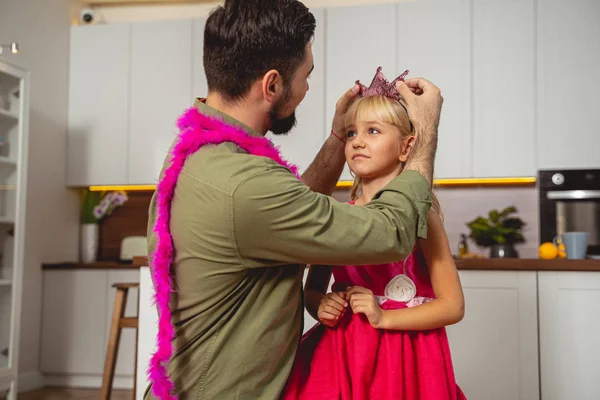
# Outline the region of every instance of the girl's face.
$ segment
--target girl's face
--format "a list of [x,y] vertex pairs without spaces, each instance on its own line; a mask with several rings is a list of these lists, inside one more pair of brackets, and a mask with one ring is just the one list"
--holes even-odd
[[351,170],[355,175],[365,179],[375,179],[391,175],[397,176],[401,171],[403,165],[406,161],[414,140],[414,136],[402,137],[400,130],[397,126],[385,122],[373,121],[358,121],[346,128],[347,140],[345,150],[346,159]]

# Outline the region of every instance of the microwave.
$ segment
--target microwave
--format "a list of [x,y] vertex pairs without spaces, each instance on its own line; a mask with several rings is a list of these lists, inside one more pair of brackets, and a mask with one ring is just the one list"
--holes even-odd
[[552,241],[556,236],[566,232],[589,232],[587,255],[591,258],[600,258],[600,169],[571,169],[569,170],[542,170],[538,172],[539,205],[540,221],[540,236],[541,242]]

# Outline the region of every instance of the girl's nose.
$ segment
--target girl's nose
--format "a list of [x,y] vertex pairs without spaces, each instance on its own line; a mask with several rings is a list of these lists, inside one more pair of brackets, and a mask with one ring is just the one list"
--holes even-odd
[[362,135],[358,134],[354,139],[352,142],[354,148],[364,148],[365,144]]

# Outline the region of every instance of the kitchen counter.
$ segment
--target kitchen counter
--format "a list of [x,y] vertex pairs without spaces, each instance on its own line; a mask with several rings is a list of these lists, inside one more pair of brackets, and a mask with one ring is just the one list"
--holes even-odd
[[[122,262],[101,261],[90,263],[73,262],[53,263],[46,263],[42,264],[42,269],[45,270],[127,270],[138,269],[146,263],[146,257],[141,257],[137,260],[128,263]],[[140,263],[140,261],[144,261],[144,263]]]
[[538,259],[482,258],[484,259],[456,259],[458,270],[507,270],[530,271],[600,271],[600,260],[594,259],[571,260],[567,259],[546,260]]
[[[480,259],[456,259],[458,270],[489,270],[496,271],[507,270],[530,271],[596,271],[600,272],[600,260],[593,259],[576,260],[560,259],[552,260],[530,259],[517,259],[484,258]],[[43,264],[42,268],[46,270],[63,269],[136,269],[142,266],[147,266],[148,262],[147,257],[134,257],[131,264],[112,262],[100,262],[87,264],[72,262],[53,264]]]

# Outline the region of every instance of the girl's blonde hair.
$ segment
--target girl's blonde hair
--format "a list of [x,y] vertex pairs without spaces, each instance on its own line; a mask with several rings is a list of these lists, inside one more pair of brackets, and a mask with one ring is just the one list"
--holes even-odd
[[[413,135],[412,128],[406,109],[403,104],[398,101],[382,96],[371,96],[367,97],[362,97],[353,102],[344,118],[344,125],[347,127],[359,121],[378,121],[388,123],[399,128],[402,141],[412,135]],[[351,198],[354,202],[362,193],[362,178],[356,175],[351,191]],[[442,215],[440,204],[434,193],[432,193],[432,207],[441,217]]]

